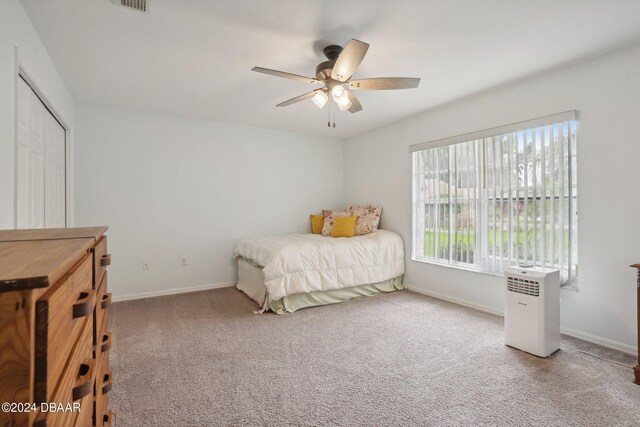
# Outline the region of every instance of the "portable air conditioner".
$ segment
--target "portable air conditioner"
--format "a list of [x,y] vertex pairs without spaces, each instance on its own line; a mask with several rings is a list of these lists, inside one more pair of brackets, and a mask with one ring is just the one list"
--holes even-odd
[[560,340],[560,300],[559,296],[560,280],[559,270],[536,268],[508,267],[505,272],[505,317],[505,344],[540,357],[547,357],[559,348]]

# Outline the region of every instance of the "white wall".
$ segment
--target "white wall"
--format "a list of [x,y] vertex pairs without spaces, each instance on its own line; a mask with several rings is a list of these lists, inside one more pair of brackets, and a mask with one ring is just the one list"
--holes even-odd
[[384,206],[383,227],[396,231],[403,236],[407,250],[406,281],[411,287],[444,297],[498,312],[503,310],[502,280],[498,277],[412,261],[410,257],[411,203],[410,196],[411,180],[410,145],[573,109],[579,110],[578,146],[579,262],[578,292],[562,290],[561,324],[565,331],[584,338],[631,352],[636,346],[635,272],[628,265],[640,261],[640,196],[637,191],[640,180],[640,45],[463,99],[423,113],[409,119],[345,140],[345,201],[380,203]]
[[[249,235],[306,232],[310,228],[308,215],[323,208],[341,206],[343,185],[342,144],[339,140],[280,131],[180,118],[100,107],[79,105],[77,109],[77,141],[75,154],[76,186],[76,226],[109,225],[109,250],[113,255],[113,266],[109,273],[110,288],[117,299],[137,294],[235,281],[237,272],[231,253],[238,240]],[[181,256],[188,257],[188,267],[180,267]],[[144,260],[151,262],[149,271],[141,269]]]
[[68,126],[73,130],[74,118],[74,103],[62,80],[22,6],[18,0],[1,0],[0,5],[0,229],[14,228],[15,154],[15,94],[17,67],[14,50],[17,46],[18,61]]

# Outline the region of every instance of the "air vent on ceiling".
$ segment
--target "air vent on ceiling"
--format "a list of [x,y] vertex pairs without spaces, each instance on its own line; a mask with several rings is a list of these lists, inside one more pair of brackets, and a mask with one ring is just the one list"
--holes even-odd
[[143,12],[147,12],[147,5],[148,1],[146,0],[114,0],[114,3],[119,4],[124,7],[135,10]]
[[513,292],[529,295],[537,297],[539,296],[540,289],[539,282],[531,280],[524,279],[516,277],[507,277],[507,287],[508,291]]

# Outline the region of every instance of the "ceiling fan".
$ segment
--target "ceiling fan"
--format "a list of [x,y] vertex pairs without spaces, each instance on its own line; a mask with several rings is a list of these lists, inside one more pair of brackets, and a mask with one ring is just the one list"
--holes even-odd
[[352,76],[366,55],[369,44],[353,39],[343,48],[336,45],[331,45],[324,48],[323,52],[328,60],[321,63],[316,67],[316,78],[312,78],[290,73],[255,66],[252,71],[303,82],[319,86],[320,88],[280,103],[276,107],[284,107],[310,98],[321,110],[328,101],[330,94],[340,110],[355,113],[363,109],[358,99],[351,91],[366,90],[385,90],[417,88],[421,78],[386,77],[351,80]]

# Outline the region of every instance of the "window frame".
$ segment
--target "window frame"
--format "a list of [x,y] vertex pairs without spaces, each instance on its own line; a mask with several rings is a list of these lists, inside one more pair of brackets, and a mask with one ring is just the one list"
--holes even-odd
[[[474,230],[474,263],[462,262],[453,259],[453,255],[449,253],[448,260],[442,260],[437,257],[424,257],[424,234],[429,226],[420,227],[420,219],[417,203],[425,204],[424,195],[419,195],[420,191],[418,167],[418,156],[413,153],[426,150],[468,142],[498,137],[509,133],[528,132],[544,126],[555,125],[562,122],[569,122],[568,137],[567,143],[577,149],[572,131],[577,131],[578,123],[576,110],[564,112],[470,133],[413,145],[408,148],[411,155],[411,261],[437,265],[499,277],[503,277],[503,272],[484,268],[478,258],[486,255],[481,253],[481,247],[487,243],[490,231],[483,224],[476,227],[483,230],[480,237]],[[575,150],[569,150],[568,155],[569,168],[568,172],[570,191],[564,196],[568,201],[569,215],[571,210],[575,210],[575,223],[569,223],[569,254],[571,254],[571,244],[573,240],[577,250],[578,243],[578,228],[577,209],[578,195],[577,184],[571,188],[571,179],[578,176],[572,166],[572,156],[576,157]],[[576,289],[578,260],[577,254],[573,254],[573,258],[569,255],[566,269],[569,273],[568,280],[562,286],[571,289]],[[477,200],[477,210],[484,211],[491,200],[498,199],[487,194],[480,194]],[[489,174],[485,165],[480,174],[481,179],[486,180]],[[505,262],[505,269],[509,264],[509,259],[501,255]],[[483,214],[482,218],[475,217],[477,221],[486,221]],[[425,212],[424,206],[421,214],[424,222]],[[575,274],[569,274],[575,265]],[[529,197],[527,192],[527,201],[537,196]],[[449,227],[449,237],[453,233]],[[572,233],[572,225],[576,226]],[[572,204],[575,199],[576,207]],[[577,160],[573,165],[577,167]],[[477,181],[476,188],[480,188]],[[419,233],[423,234],[421,239]]]

